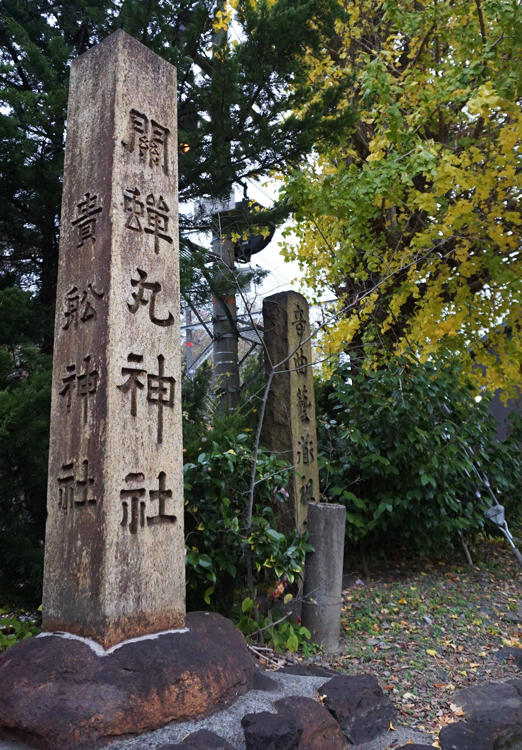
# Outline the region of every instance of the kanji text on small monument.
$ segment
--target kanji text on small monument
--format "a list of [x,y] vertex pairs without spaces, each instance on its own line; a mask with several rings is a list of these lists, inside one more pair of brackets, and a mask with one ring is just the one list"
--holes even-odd
[[308,303],[301,294],[292,291],[275,294],[263,300],[263,313],[266,369],[274,369],[274,375],[268,399],[264,424],[264,440],[268,448],[281,458],[289,462],[293,467],[288,485],[289,495],[288,503],[278,511],[279,521],[287,534],[296,527],[302,532],[307,521],[308,503],[319,500],[319,488],[315,407],[312,365],[312,353]]

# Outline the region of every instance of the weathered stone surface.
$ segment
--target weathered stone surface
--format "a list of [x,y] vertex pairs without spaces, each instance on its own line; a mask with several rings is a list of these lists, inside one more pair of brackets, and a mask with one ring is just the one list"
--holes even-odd
[[443,728],[439,734],[439,743],[442,750],[494,750],[493,745],[489,736],[484,734],[478,727],[471,726],[464,722],[456,722]]
[[500,661],[512,659],[519,669],[522,669],[522,648],[512,647],[501,647],[495,654],[496,658]]
[[514,679],[509,680],[504,684],[506,684],[514,688],[521,697],[522,695],[522,679],[520,678],[516,678]]
[[279,684],[266,673],[266,671],[259,668],[255,669],[253,684],[253,689],[256,690],[268,692],[271,692],[279,689]]
[[428,745],[413,744],[409,743],[411,744],[403,745],[397,748],[397,750],[433,750],[433,745],[428,746]]
[[270,296],[263,300],[263,319],[266,369],[268,373],[274,366],[275,371],[266,407],[263,431],[263,440],[269,450],[295,467],[288,484],[289,499],[278,508],[279,529],[288,533],[298,527],[301,531],[306,524],[308,502],[319,501],[319,487],[314,393],[308,304],[305,297],[291,290]]
[[56,309],[43,604],[43,629],[49,631],[61,630],[92,638],[106,648],[128,638],[184,626],[185,607],[180,380],[178,239],[177,222],[176,72],[172,66],[120,30],[75,60],[71,67]]
[[457,691],[453,694],[453,700],[457,705],[461,705],[465,713],[466,724],[470,730],[479,736],[486,738],[495,749],[516,747],[522,744],[522,698],[520,690],[520,680],[514,680],[504,683],[489,683]]
[[245,736],[246,750],[298,750],[300,738],[303,732],[303,725],[292,716],[275,714],[264,711],[256,713],[246,714],[241,721]]
[[479,718],[483,713],[488,712],[492,706],[497,707],[512,708],[518,710],[522,719],[522,699],[517,688],[518,681],[511,681],[503,683],[488,683],[458,690],[453,694],[452,701],[463,708],[466,714],[466,720]]
[[348,747],[348,743],[338,724],[326,708],[313,699],[299,696],[292,696],[278,700],[274,705],[278,713],[284,716],[290,715],[304,727],[298,746],[298,750],[344,750]]
[[231,744],[217,734],[206,729],[202,729],[191,734],[180,743],[163,745],[156,750],[236,750]]
[[343,569],[346,506],[332,503],[308,503],[308,523],[309,541],[314,550],[306,553],[302,614],[303,625],[309,629],[312,641],[321,644],[327,653],[335,652],[339,648]]
[[0,659],[0,736],[22,739],[37,747],[53,750],[89,750],[119,735],[138,734],[176,720],[186,720],[205,715],[228,705],[252,687],[254,667],[243,636],[230,621],[217,614],[189,613],[187,617],[188,632],[172,633],[123,645],[101,657],[83,642],[54,636],[28,639],[10,648]]
[[369,675],[339,676],[333,678],[321,686],[321,694],[325,696],[323,703],[339,724],[345,735],[352,744],[358,744],[370,741],[388,729],[390,722],[396,718],[396,710],[391,701],[384,695],[375,678]]

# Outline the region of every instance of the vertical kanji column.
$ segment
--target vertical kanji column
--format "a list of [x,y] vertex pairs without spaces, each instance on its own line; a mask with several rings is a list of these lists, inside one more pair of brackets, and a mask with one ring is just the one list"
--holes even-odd
[[185,613],[182,458],[177,201],[176,69],[120,30],[72,63],[70,84],[56,315],[43,606],[43,629],[62,630],[93,638],[107,647],[130,637],[183,626]]
[[319,501],[319,490],[314,392],[308,303],[302,295],[291,291],[273,295],[263,300],[264,345],[266,369],[275,371],[267,403],[263,431],[263,440],[266,446],[279,457],[292,464],[293,470],[289,484],[289,500],[279,511],[281,530],[287,532],[297,527],[301,532],[306,524],[308,503]]

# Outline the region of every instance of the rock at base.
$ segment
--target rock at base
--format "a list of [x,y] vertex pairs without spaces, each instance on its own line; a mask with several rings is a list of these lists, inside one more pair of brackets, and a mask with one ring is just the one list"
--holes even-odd
[[89,750],[121,735],[139,734],[177,720],[182,721],[204,716],[229,705],[252,687],[254,667],[244,638],[231,621],[215,613],[196,612],[187,614],[186,631],[128,643],[103,656],[98,656],[84,642],[55,636],[28,639],[9,648],[0,659],[0,737],[21,740],[44,750]]
[[441,730],[439,736],[439,743],[442,750],[493,750],[493,745],[489,736],[483,734],[479,728],[471,726],[463,722],[458,722],[448,725]]
[[501,661],[512,659],[518,668],[522,670],[522,648],[516,647],[502,647],[497,651],[495,655],[498,660]]
[[322,704],[310,698],[298,696],[291,696],[278,700],[274,705],[279,714],[285,716],[290,715],[304,727],[298,746],[299,750],[346,750],[348,743],[338,724],[328,711]]
[[293,664],[291,665],[282,667],[278,671],[283,673],[300,676],[317,676],[332,677],[338,674],[335,670],[318,665],[298,664]]
[[241,721],[245,736],[246,750],[299,750],[299,741],[303,732],[303,727],[301,723],[290,715],[273,714],[266,711],[256,713],[246,714]]
[[[497,750],[517,749],[522,747],[522,680],[512,680],[504,683],[487,683],[456,691],[453,696],[454,702],[458,705],[462,705],[464,711],[467,731],[483,743],[485,748],[493,747]],[[466,750],[473,745],[471,741],[463,745]],[[456,750],[462,750],[458,744]],[[443,740],[441,731],[441,746]]]
[[390,722],[396,719],[396,710],[393,704],[383,693],[375,677],[367,674],[350,676],[338,675],[321,686],[321,693],[325,696],[323,704],[330,712],[338,723],[350,743],[359,744],[370,741],[389,729]]
[[163,745],[156,750],[236,750],[233,746],[217,734],[206,729],[202,729],[191,734],[180,743]]
[[265,670],[256,667],[254,674],[253,685],[253,689],[264,692],[273,692],[279,689],[279,685],[273,678],[269,677]]

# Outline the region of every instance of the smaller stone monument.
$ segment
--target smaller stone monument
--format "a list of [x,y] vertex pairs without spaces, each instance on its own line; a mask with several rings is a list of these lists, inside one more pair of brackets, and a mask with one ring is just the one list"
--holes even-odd
[[263,431],[263,442],[275,455],[289,462],[294,467],[288,487],[290,497],[288,503],[278,509],[280,531],[287,533],[296,528],[301,531],[306,527],[308,503],[319,501],[319,488],[315,407],[312,365],[312,354],[308,303],[303,295],[290,291],[276,294],[265,298],[263,302],[263,312],[265,363],[267,373],[273,370],[274,374],[266,408]]
[[301,532],[307,528],[314,551],[307,554],[305,567],[302,610],[303,624],[311,631],[312,641],[322,644],[328,653],[337,650],[339,642],[345,522],[346,510],[344,506],[320,503],[312,357],[308,302],[301,294],[292,291],[275,294],[263,300],[265,363],[267,373],[274,372],[266,408],[263,435],[265,445],[278,456],[291,463],[293,468],[288,486],[290,502],[277,508],[279,530],[287,534],[296,528]]

